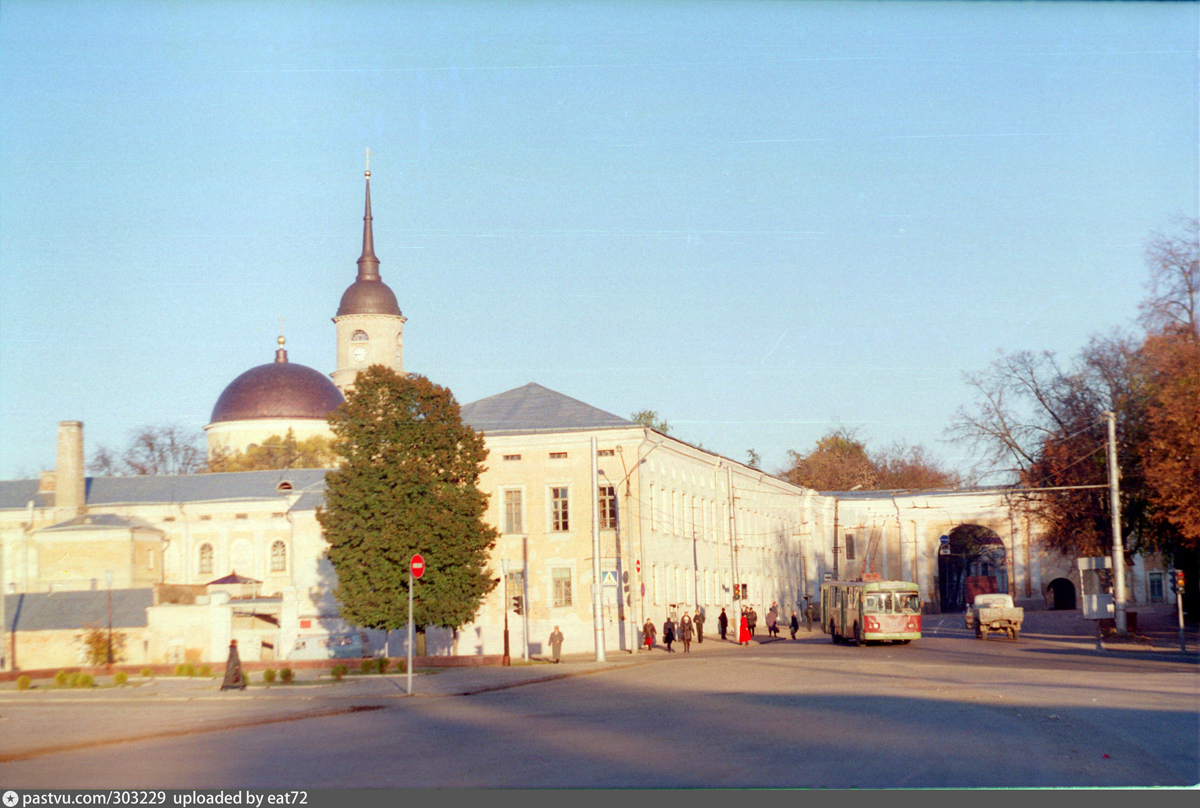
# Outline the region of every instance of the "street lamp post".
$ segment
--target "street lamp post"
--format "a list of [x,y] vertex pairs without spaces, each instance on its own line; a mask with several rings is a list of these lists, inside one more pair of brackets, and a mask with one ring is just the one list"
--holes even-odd
[[112,594],[113,574],[113,570],[106,571],[107,593],[107,609],[108,625],[107,640],[106,663],[109,667],[114,663],[113,655],[112,605]]
[[502,559],[502,568],[504,579],[504,595],[502,605],[504,616],[503,643],[503,649],[502,666],[511,666],[509,625],[508,621],[509,599],[507,590],[508,576],[508,559]]

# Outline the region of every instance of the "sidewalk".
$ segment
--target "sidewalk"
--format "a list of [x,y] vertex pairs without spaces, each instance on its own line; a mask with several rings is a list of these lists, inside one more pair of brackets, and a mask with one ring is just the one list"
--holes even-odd
[[[55,688],[48,679],[37,679],[31,691],[18,692],[14,681],[0,685],[0,700],[11,704],[15,700],[97,701],[106,700],[277,699],[300,695],[323,698],[362,699],[407,697],[407,675],[394,670],[384,675],[353,672],[337,683],[327,670],[296,669],[294,683],[265,685],[260,671],[249,673],[251,684],[245,691],[220,691],[222,677],[192,678],[163,675],[147,678],[131,674],[127,685],[113,688],[110,676],[96,676],[96,684],[109,686],[87,689]],[[677,641],[671,654],[660,643],[649,651],[608,650],[605,662],[595,662],[594,653],[565,654],[558,665],[538,656],[525,663],[517,656],[511,666],[416,668],[412,678],[412,697],[439,697],[472,695],[567,677],[591,675],[635,665],[687,658]],[[1180,654],[1178,625],[1174,610],[1157,607],[1138,607],[1138,632],[1124,639],[1106,635],[1101,644],[1108,651],[1148,651]],[[1084,619],[1079,612],[1026,611],[1022,633],[1022,640],[1063,640],[1097,642],[1097,621]],[[785,630],[777,639],[758,632],[750,648],[783,645],[803,646],[812,643],[829,643],[829,637],[816,628],[810,633],[802,627],[794,642]],[[961,613],[924,617],[927,637],[954,635],[965,630]],[[745,652],[736,642],[707,637],[704,643],[692,642],[690,655],[698,657]],[[1193,624],[1186,629],[1187,653],[1194,656],[1200,649],[1200,630]]]

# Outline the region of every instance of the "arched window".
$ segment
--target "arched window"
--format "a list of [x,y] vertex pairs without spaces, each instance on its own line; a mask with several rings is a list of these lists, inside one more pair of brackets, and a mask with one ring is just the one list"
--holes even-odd
[[212,544],[204,543],[199,547],[199,574],[204,575],[209,575],[213,573],[214,565],[214,557]]
[[285,543],[281,540],[276,540],[271,544],[270,561],[270,569],[271,573],[286,572],[286,557],[287,553]]
[[351,338],[351,342],[365,342],[369,341],[369,336],[365,331],[357,330],[353,332]]

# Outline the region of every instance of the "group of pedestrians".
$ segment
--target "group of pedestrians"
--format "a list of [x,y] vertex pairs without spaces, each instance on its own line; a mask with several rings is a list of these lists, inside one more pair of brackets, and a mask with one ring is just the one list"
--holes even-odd
[[[703,643],[703,628],[705,620],[704,613],[697,609],[694,617],[685,612],[677,625],[671,616],[667,617],[662,626],[662,641],[668,652],[674,653],[672,646],[678,640],[683,646],[684,653],[690,653],[690,647],[693,637],[699,643]],[[657,636],[657,631],[653,622],[648,619],[642,629],[643,642],[648,650],[654,647]]]
[[[678,641],[683,645],[684,653],[689,653],[693,637],[699,642],[703,642],[703,626],[705,618],[703,612],[696,610],[694,618],[685,612],[677,624],[669,615],[662,625],[662,642],[668,652],[674,653],[673,644]],[[748,645],[754,638],[759,616],[752,606],[744,606],[741,611],[740,622],[737,628],[737,642],[741,645]],[[793,609],[788,625],[791,637],[795,639],[803,619],[807,625],[808,632],[812,631],[814,609],[807,595],[804,599],[803,616]],[[772,602],[765,619],[769,636],[775,638],[780,636],[778,603]],[[642,629],[642,639],[647,650],[652,649],[656,643],[658,632],[653,622],[648,619]],[[730,628],[730,620],[723,607],[717,619],[718,633],[722,640],[727,640]]]
[[[683,645],[684,653],[690,653],[690,646],[694,636],[697,643],[703,643],[705,615],[697,608],[694,617],[685,612],[677,625],[670,615],[662,625],[662,640],[668,652],[674,653],[673,644],[677,641]],[[738,644],[747,646],[754,637],[758,617],[753,607],[743,606],[738,629]],[[561,650],[564,639],[559,627],[555,626],[549,639],[553,662],[558,663],[561,658]],[[778,624],[778,604],[773,602],[767,614],[766,623],[770,637],[778,637],[780,630]],[[648,651],[654,647],[657,637],[657,628],[648,618],[642,629],[642,640]],[[723,607],[717,621],[720,638],[726,641],[729,629],[729,619]],[[806,595],[803,611],[809,633],[812,629],[814,608]],[[793,609],[789,624],[791,638],[795,640],[800,624],[800,616]]]

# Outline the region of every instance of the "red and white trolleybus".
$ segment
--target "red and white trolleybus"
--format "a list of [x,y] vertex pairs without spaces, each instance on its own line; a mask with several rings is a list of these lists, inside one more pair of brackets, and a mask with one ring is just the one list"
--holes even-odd
[[921,637],[921,603],[917,584],[909,582],[880,580],[880,575],[864,574],[859,581],[827,581],[822,584],[821,595],[822,630],[831,635],[833,642],[850,641],[857,645],[874,641],[893,641],[907,643]]

